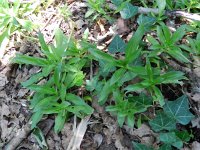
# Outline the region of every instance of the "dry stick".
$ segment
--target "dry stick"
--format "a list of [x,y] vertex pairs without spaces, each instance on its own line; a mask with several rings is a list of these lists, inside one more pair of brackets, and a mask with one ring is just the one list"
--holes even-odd
[[[188,13],[183,11],[177,10],[173,10],[175,11],[165,11],[165,15],[169,16],[173,16],[173,15],[175,16],[182,17],[193,20],[200,21],[200,15],[196,14]],[[159,14],[159,9],[150,8],[138,7],[138,13],[142,14],[146,14],[150,13]]]
[[19,145],[21,144],[23,140],[27,138],[27,137],[31,132],[31,128],[29,123],[27,123],[22,129],[18,130],[18,131],[14,138],[11,139],[7,145],[4,145],[6,146],[2,149],[5,150],[15,150],[18,146]]

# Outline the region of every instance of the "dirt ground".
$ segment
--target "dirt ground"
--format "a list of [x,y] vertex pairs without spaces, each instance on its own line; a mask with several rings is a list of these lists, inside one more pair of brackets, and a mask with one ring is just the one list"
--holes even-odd
[[[19,66],[14,64],[10,64],[9,60],[18,52],[29,55],[39,56],[40,55],[38,51],[39,46],[36,42],[22,38],[23,39],[10,44],[8,49],[2,59],[0,65],[0,127],[0,149],[8,150],[12,149],[21,150],[37,150],[41,149],[39,145],[42,144],[37,142],[33,133],[38,131],[30,131],[30,123],[31,111],[29,108],[29,98],[33,93],[21,86],[20,82],[27,80],[31,75],[39,71],[40,68],[28,66]],[[47,43],[51,43],[53,40],[53,33],[56,26],[60,27],[66,35],[70,35],[73,26],[74,29],[74,35],[76,39],[81,39],[86,29],[89,29],[89,41],[97,44],[99,49],[106,50],[114,34],[119,34],[123,36],[125,40],[129,40],[135,30],[136,26],[134,18],[130,20],[126,21],[117,16],[115,21],[111,24],[104,19],[100,19],[97,21],[93,21],[84,17],[87,10],[87,6],[85,1],[66,0],[68,1],[57,1],[42,12],[40,16],[30,16],[34,23],[40,24],[40,29],[44,36]],[[157,134],[153,132],[147,124],[143,124],[139,129],[131,129],[125,125],[121,128],[118,125],[115,117],[106,112],[105,109],[97,104],[97,100],[93,100],[92,105],[95,111],[89,119],[89,123],[81,145],[81,149],[86,150],[133,150],[132,141],[141,142],[151,145],[155,144]],[[72,116],[65,125],[61,133],[57,134],[53,131],[54,120],[54,116],[48,116],[41,121],[38,125],[44,135],[45,140],[49,150],[66,150],[73,135],[73,131],[75,127],[74,122],[78,124],[80,120]],[[191,149],[197,150],[200,149],[200,128],[199,120],[195,120],[187,127],[193,130],[195,138],[191,143],[185,146],[184,150]],[[61,17],[58,12],[57,7],[63,6],[67,2],[69,10],[72,14],[70,18]],[[165,94],[169,98],[174,97],[180,93],[175,87],[173,94]],[[33,31],[32,36],[37,37],[37,33]],[[18,146],[14,149],[11,145],[13,144]],[[15,36],[10,40],[15,42]],[[198,105],[198,101],[194,105]],[[152,113],[150,109],[148,113]],[[197,95],[197,101],[199,98]]]

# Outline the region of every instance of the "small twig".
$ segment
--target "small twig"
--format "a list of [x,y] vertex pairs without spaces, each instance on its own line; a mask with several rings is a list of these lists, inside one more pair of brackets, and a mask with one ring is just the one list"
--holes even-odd
[[191,74],[192,72],[190,71],[192,70],[186,67],[184,67],[178,64],[174,61],[167,58],[162,54],[160,55],[161,59],[162,59],[170,66],[174,68],[176,70],[182,71],[187,74]]
[[[168,11],[167,9],[165,12],[164,10],[164,14],[168,16],[174,16],[183,17],[191,20],[200,21],[200,15],[198,14],[190,13],[178,10]],[[141,14],[146,14],[150,13],[159,14],[159,9],[157,8],[152,8],[138,7],[138,13]],[[114,10],[118,9],[115,7],[110,7],[110,9]]]
[[[189,13],[182,11],[178,10],[174,10],[172,11],[167,11],[163,12],[166,14],[164,15],[171,16],[175,16],[182,17],[193,20],[200,21],[200,15],[196,14]],[[138,9],[138,13],[142,14],[146,14],[150,13],[159,14],[159,9],[153,8],[149,8],[139,7]]]

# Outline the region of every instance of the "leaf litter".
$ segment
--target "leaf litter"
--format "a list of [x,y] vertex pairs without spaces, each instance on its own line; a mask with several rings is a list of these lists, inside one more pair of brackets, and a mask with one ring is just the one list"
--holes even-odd
[[[19,83],[26,80],[33,74],[37,72],[39,68],[19,68],[11,75],[7,76],[8,72],[10,68],[6,66],[9,59],[8,58],[13,56],[11,48],[4,56],[2,60],[4,66],[4,70],[0,69],[0,113],[1,117],[0,124],[0,133],[1,135],[0,146],[3,146],[16,137],[18,137],[17,133],[27,127],[28,130],[22,138],[27,138],[19,143],[19,149],[40,149],[39,145],[32,134],[28,135],[30,131],[28,125],[31,114],[28,108],[29,104],[27,96],[31,94],[28,90],[21,87]],[[109,150],[116,149],[120,149],[127,150],[132,149],[132,143],[128,142],[128,145],[125,140],[129,141],[138,140],[145,144],[155,144],[156,140],[155,141],[156,134],[152,131],[148,125],[144,124],[139,128],[131,131],[128,127],[124,126],[120,130],[115,118],[106,113],[102,107],[98,106],[99,107],[95,113],[97,113],[90,118],[91,123],[86,127],[84,123],[84,129],[80,140],[77,141],[78,145],[83,149],[105,149]],[[110,27],[106,27],[106,24],[102,24],[95,27],[86,20],[83,15],[85,12],[87,7],[85,2],[79,2],[72,0],[66,1],[68,2],[70,10],[74,15],[72,17],[76,25],[76,38],[80,38],[87,27],[92,30],[90,32],[91,42],[98,41],[99,45],[105,40],[107,42],[117,33],[125,36],[128,32],[131,37],[133,33],[129,33],[130,29],[126,21],[120,18],[116,22],[117,30],[115,31],[111,30],[109,34],[105,34],[109,32]],[[61,134],[57,135],[52,130],[52,123],[51,116],[44,119],[41,123],[45,125],[40,129],[44,132],[45,140],[50,149],[54,149],[56,150],[65,149],[69,146],[71,138],[73,137],[73,120],[71,120],[65,124]],[[38,21],[46,27],[42,31],[48,43],[51,43],[53,38],[52,35],[55,26],[60,25],[64,32],[69,35],[70,25],[64,20],[60,19],[56,16],[56,12],[51,5],[37,21]],[[34,55],[40,55],[37,51],[29,48],[27,43],[25,43],[25,48],[22,52]],[[200,143],[195,141],[190,146],[195,150],[199,149]],[[192,122],[193,127],[199,127],[199,118],[195,118]],[[199,100],[199,91],[193,95],[193,99],[200,104]],[[50,18],[48,24],[44,24]],[[102,49],[107,49],[105,45]],[[50,14],[49,12],[53,12],[54,14]],[[200,70],[196,69],[197,73]],[[10,57],[9,55],[10,50]]]

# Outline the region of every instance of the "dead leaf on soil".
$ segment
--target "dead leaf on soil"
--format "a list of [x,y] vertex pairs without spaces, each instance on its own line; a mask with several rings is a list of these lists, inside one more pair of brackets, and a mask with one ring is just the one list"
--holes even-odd
[[130,30],[127,26],[127,25],[124,19],[120,18],[117,20],[117,33],[120,34],[124,34],[129,32]]
[[200,150],[200,143],[196,141],[195,140],[192,144],[192,150]]

